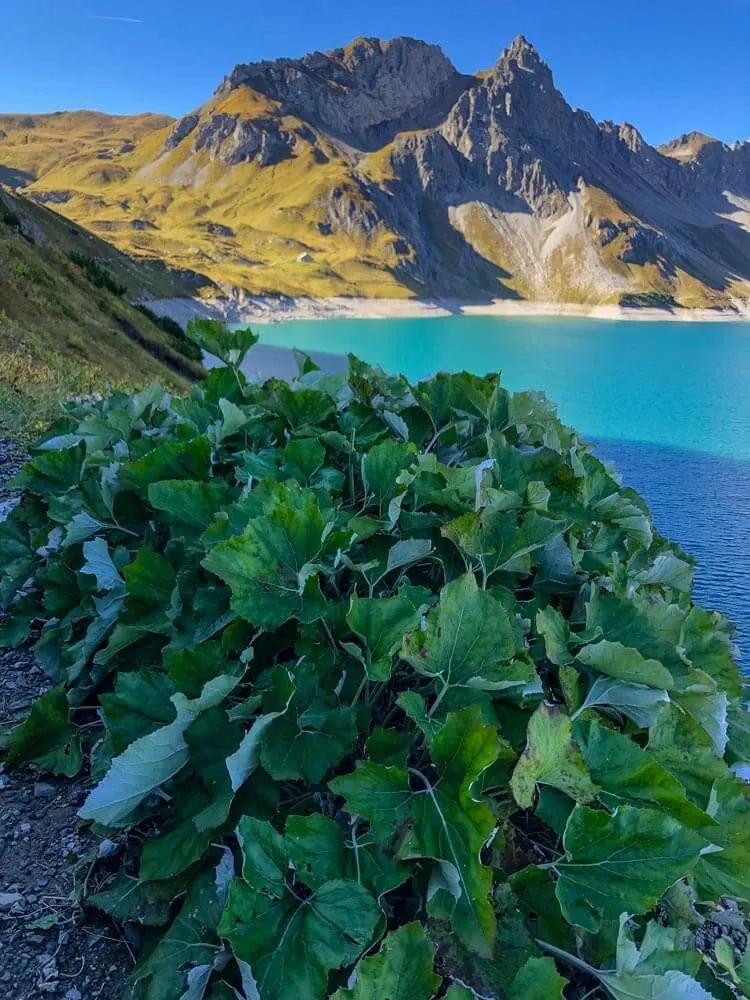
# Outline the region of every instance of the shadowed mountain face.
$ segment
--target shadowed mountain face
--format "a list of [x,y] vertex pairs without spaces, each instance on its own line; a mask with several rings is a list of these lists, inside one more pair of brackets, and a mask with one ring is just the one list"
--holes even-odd
[[505,50],[492,70],[471,77],[459,73],[439,48],[413,39],[359,39],[341,50],[237,66],[205,105],[175,123],[153,115],[119,120],[100,115],[0,116],[0,170],[17,172],[28,196],[47,201],[129,251],[165,257],[171,263],[248,291],[311,294],[502,296],[548,301],[730,307],[750,297],[750,143],[729,146],[695,132],[656,150],[631,125],[602,122],[568,105],[539,53],[521,36]]

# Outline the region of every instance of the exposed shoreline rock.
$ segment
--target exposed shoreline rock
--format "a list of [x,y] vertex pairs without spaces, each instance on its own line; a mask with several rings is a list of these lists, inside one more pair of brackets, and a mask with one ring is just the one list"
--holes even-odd
[[470,301],[444,298],[380,299],[337,297],[321,299],[280,296],[255,296],[234,289],[226,297],[207,299],[178,298],[150,300],[146,305],[156,313],[174,319],[184,326],[192,318],[216,318],[231,323],[273,323],[299,319],[389,319],[403,317],[441,317],[453,315],[481,315],[501,317],[577,317],[590,319],[658,322],[750,322],[750,305],[739,301],[734,310],[715,310],[651,308],[615,306],[576,305],[553,302],[521,302],[512,300],[494,299]]

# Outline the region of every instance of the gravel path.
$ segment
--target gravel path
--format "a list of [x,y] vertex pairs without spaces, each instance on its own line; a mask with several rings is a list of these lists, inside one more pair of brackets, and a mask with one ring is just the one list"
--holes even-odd
[[0,438],[0,521],[6,517],[15,502],[11,491],[6,488],[5,484],[20,468],[23,463],[23,455],[14,444],[6,439]]
[[[69,1000],[120,1000],[126,973],[132,965],[133,949],[114,925],[81,908],[80,901],[85,887],[92,888],[104,879],[107,861],[100,861],[101,841],[78,824],[77,811],[86,794],[86,778],[73,781],[48,777],[32,766],[6,773],[0,763],[0,996],[4,1000],[37,1000],[46,996]],[[34,699],[51,685],[47,677],[28,650],[0,650],[0,732],[22,719]],[[12,498],[2,484],[22,464],[17,452],[0,438],[0,517],[12,504]]]

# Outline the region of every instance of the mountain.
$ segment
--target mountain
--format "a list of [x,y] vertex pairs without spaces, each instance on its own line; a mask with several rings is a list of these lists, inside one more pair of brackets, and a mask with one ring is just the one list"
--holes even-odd
[[103,389],[106,385],[125,388],[141,387],[158,378],[179,389],[201,372],[194,346],[186,340],[177,326],[161,323],[128,303],[128,296],[187,294],[192,286],[156,263],[133,261],[92,234],[45,208],[0,187],[0,435],[26,440],[55,417],[61,399]]
[[696,132],[656,149],[632,125],[601,122],[567,104],[542,57],[524,37],[517,37],[490,70],[470,76],[459,73],[439,48],[407,37],[386,41],[364,38],[330,52],[237,66],[204,105],[177,121],[152,114],[119,119],[86,111],[42,116],[0,115],[0,177],[135,255],[164,258],[171,267],[253,294],[397,296],[436,295],[470,299],[497,297],[562,302],[731,308],[750,299],[750,142],[729,146]]

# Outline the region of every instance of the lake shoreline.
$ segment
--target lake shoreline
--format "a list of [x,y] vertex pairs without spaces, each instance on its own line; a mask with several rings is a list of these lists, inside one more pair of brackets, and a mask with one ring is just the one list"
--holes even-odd
[[494,316],[506,318],[578,318],[640,322],[709,322],[726,323],[750,321],[750,305],[738,304],[738,310],[629,308],[612,305],[581,305],[550,302],[521,302],[498,299],[480,302],[433,298],[417,299],[377,299],[340,297],[321,299],[279,296],[255,296],[236,294],[212,299],[183,298],[157,299],[143,303],[158,314],[169,317],[184,325],[193,318],[207,318],[220,319],[230,323],[276,323],[298,320],[432,318],[455,316]]

